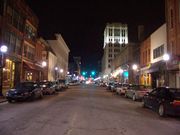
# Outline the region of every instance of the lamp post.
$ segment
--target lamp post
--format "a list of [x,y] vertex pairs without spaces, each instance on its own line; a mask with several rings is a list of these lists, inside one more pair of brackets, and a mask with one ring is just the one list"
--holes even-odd
[[[46,61],[42,61],[41,65],[43,69],[44,68],[47,66],[47,62]],[[40,79],[43,80],[44,80],[44,71]]]
[[61,69],[60,70],[61,79],[62,79],[62,75],[64,71],[65,70]]
[[7,52],[8,48],[6,45],[2,45],[0,48],[1,56],[1,65],[0,66],[1,70],[0,68],[1,72],[0,70],[1,75],[0,84],[0,96],[3,96],[2,92],[3,86],[3,67],[5,66],[4,59],[4,54]]
[[133,82],[137,84],[138,83],[137,78],[137,73],[134,73],[135,72],[138,72],[138,65],[134,64],[132,66],[133,71],[134,71],[133,74]]
[[55,67],[55,80],[59,79],[58,78],[58,75],[57,70],[58,72],[58,67]]
[[166,87],[168,84],[168,76],[167,72],[168,68],[167,67],[167,63],[170,59],[170,58],[169,54],[165,54],[163,55],[163,59],[165,62],[166,66],[165,71],[164,84]]

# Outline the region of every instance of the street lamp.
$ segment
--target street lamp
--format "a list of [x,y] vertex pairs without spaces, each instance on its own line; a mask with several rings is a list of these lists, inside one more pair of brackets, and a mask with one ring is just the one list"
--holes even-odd
[[168,55],[167,53],[163,55],[163,60],[164,60],[166,65],[165,74],[165,81],[164,83],[167,87],[168,81],[168,77],[167,72],[168,68],[167,67],[167,63],[170,59],[169,53]]
[[47,62],[45,61],[42,62],[42,67],[46,67],[47,66]]
[[133,64],[132,68],[133,70],[137,70],[138,66],[135,64]]
[[65,71],[62,69],[60,69],[60,75],[62,79],[62,73]]
[[[137,85],[139,78],[138,69],[138,65],[137,64],[133,64],[132,66],[133,72],[134,70],[133,75],[133,83],[136,83]],[[137,77],[138,77],[138,78],[137,79]]]
[[1,77],[0,82],[1,80],[0,85],[0,96],[4,95],[2,94],[3,84],[3,68],[5,63],[4,62],[4,53],[6,53],[8,49],[9,48],[5,45],[3,45],[0,47],[1,57],[1,65],[0,69],[1,67],[0,71],[1,70],[0,74],[1,72]]
[[[44,68],[47,66],[47,62],[46,61],[42,61],[41,65],[43,69]],[[44,72],[42,70],[40,73],[40,79],[43,80],[44,80],[45,76],[44,78]]]
[[55,69],[55,80],[59,79],[58,78],[58,67],[53,68]]

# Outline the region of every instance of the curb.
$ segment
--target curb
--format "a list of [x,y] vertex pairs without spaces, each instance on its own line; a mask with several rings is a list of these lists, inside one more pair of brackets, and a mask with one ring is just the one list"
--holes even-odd
[[6,99],[1,101],[0,102],[1,103],[3,103],[7,101]]
[[5,98],[0,97],[0,103],[6,102],[8,100]]

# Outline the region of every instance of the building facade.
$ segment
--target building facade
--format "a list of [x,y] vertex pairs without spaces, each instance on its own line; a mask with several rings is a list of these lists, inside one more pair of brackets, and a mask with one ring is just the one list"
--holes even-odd
[[60,34],[55,34],[55,38],[57,39],[53,40],[47,40],[48,43],[55,54],[57,58],[56,68],[57,70],[58,78],[66,79],[65,78],[67,74],[68,70],[69,52],[70,52],[70,51],[67,45],[64,40]]
[[[1,89],[3,92],[8,89],[12,88],[18,83],[22,81],[36,81],[44,79],[42,75],[42,73],[44,69],[42,66],[42,53],[45,49],[45,46],[38,41],[37,37],[38,25],[39,21],[37,17],[29,7],[24,0],[1,0],[0,3],[0,46],[5,44],[8,48],[8,50],[1,62],[4,61],[4,65],[1,65],[0,79],[1,81],[0,85]],[[1,57],[2,58],[2,54]]]
[[141,64],[140,62],[141,68],[141,84],[148,85],[148,86],[157,87],[167,85],[168,78],[166,77],[168,76],[167,69],[167,63],[163,58],[164,54],[168,53],[167,52],[167,28],[166,23],[165,23],[149,36],[146,40],[142,42],[141,47]]
[[112,73],[112,77],[116,78],[117,81],[121,83],[128,83],[135,84],[139,84],[139,69],[135,70],[132,69],[132,67],[135,63],[137,65],[139,64],[140,56],[139,52],[140,52],[139,48],[139,44],[137,43],[128,43],[120,52],[117,56],[112,62],[112,68],[113,72]]
[[170,54],[170,60],[168,63],[169,86],[172,87],[176,87],[180,88],[180,0],[166,0],[166,13],[167,31],[167,53]]
[[102,60],[102,73],[105,75],[107,75],[111,73],[111,65],[112,61],[119,53],[121,49],[125,47],[128,42],[128,28],[127,24],[115,23],[110,23],[112,24],[107,24],[105,29],[104,32],[104,47],[103,45],[104,52]]

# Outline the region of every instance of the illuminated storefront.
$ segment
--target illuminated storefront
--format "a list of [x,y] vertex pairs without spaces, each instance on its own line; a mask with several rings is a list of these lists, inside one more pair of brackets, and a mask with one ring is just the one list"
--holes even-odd
[[144,74],[142,74],[140,80],[142,81],[140,83],[143,85],[149,86],[153,85],[150,83],[152,82],[151,75],[152,74],[146,73]]
[[14,87],[14,83],[15,71],[15,63],[12,61],[8,59],[6,59],[5,67],[3,69],[3,89],[7,89],[12,88]]

